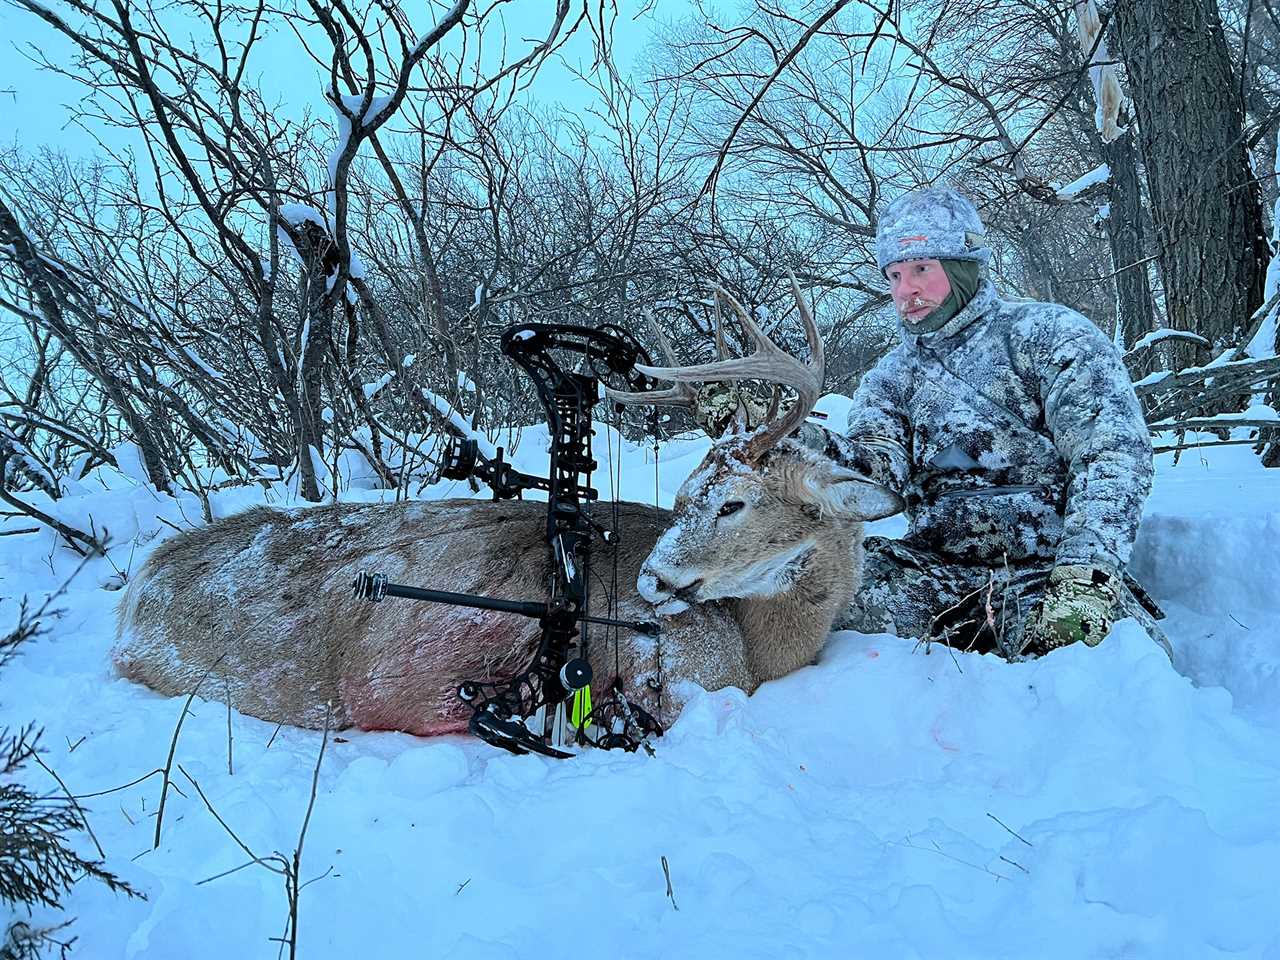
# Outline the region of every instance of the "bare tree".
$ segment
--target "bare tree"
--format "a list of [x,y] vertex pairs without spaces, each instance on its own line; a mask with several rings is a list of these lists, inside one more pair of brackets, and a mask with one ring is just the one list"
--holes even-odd
[[1200,334],[1210,345],[1179,350],[1179,358],[1206,361],[1215,353],[1240,342],[1263,300],[1263,279],[1268,252],[1264,236],[1258,184],[1247,157],[1242,100],[1216,3],[1211,0],[1118,0],[1114,6],[1118,41],[1131,82],[1165,288],[1168,326]]
[[[443,422],[426,378],[410,367],[442,357],[444,397],[456,407],[461,402],[458,351],[429,219],[442,211],[421,190],[440,158],[470,150],[451,135],[455,118],[467,117],[473,133],[496,121],[533,74],[577,30],[590,30],[601,56],[607,52],[613,8],[562,1],[544,14],[545,33],[497,63],[476,53],[496,10],[459,0],[424,28],[391,7],[309,3],[300,11],[266,4],[193,4],[189,12],[204,28],[194,49],[168,32],[168,7],[117,3],[100,10],[13,0],[77,45],[73,64],[46,64],[84,83],[89,117],[139,133],[147,162],[97,167],[87,188],[84,171],[45,157],[37,164],[6,156],[11,191],[0,207],[2,306],[27,321],[37,337],[56,341],[59,363],[93,382],[84,414],[138,445],[150,484],[168,493],[175,479],[202,496],[215,474],[247,479],[291,475],[307,500],[336,492],[338,462],[347,450],[357,450],[386,483],[394,478],[384,443],[400,446],[392,461],[419,452],[421,431]],[[277,24],[296,32],[301,48],[323,68],[333,125],[282,120],[247,78],[264,33]],[[429,321],[412,354],[403,350],[358,249],[388,218],[388,210],[412,239],[414,256],[395,284]],[[395,116],[416,122],[417,183],[408,178],[387,123]],[[13,407],[24,431],[41,431],[40,407],[24,399]],[[400,422],[387,427],[369,401],[391,392]],[[371,342],[392,374],[389,385],[365,359],[364,343]],[[98,212],[121,211],[112,231],[98,228]],[[47,368],[47,346],[30,357],[40,371]],[[75,187],[60,191],[55,170]]]

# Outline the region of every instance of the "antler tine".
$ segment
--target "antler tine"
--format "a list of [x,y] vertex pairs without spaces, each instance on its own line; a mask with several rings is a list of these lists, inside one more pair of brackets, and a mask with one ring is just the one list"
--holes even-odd
[[[683,407],[692,408],[696,402],[696,389],[685,383],[678,383],[674,386],[663,390],[647,391],[618,391],[605,387],[605,394],[615,402],[626,405],[641,405]],[[670,341],[658,323],[651,309],[646,307],[643,314],[657,342],[664,359],[673,367],[678,367],[679,360]],[[637,363],[636,368],[643,372],[647,369],[665,369],[663,368],[648,368]]]
[[[673,387],[655,391],[617,391],[605,386],[605,393],[612,401],[625,405],[640,405],[685,407],[692,408],[696,401],[696,390],[687,384],[681,383]],[[643,365],[636,364],[636,369],[642,369]],[[665,368],[645,368],[661,370]]]
[[[777,420],[770,417],[770,424],[762,434],[752,439],[751,448],[753,459],[757,459],[803,423],[820,397],[825,373],[825,348],[812,313],[805,301],[793,272],[788,269],[788,277],[804,327],[811,358],[808,364],[802,365],[790,355],[785,355],[794,366],[803,370],[805,376],[785,382],[797,391],[797,399],[785,416]],[[776,403],[771,409],[776,410]]]
[[[710,382],[756,379],[791,388],[797,393],[797,400],[783,417],[777,419],[778,397],[771,403],[765,429],[750,441],[751,459],[758,459],[803,422],[820,396],[825,368],[825,351],[816,323],[793,274],[787,272],[804,326],[811,357],[808,363],[802,362],[777,346],[732,295],[717,286],[715,292],[718,304],[721,297],[730,305],[755,348],[747,357],[722,359],[709,363],[678,366],[669,342],[648,311],[645,315],[653,327],[664,356],[672,366],[664,367],[636,364],[635,370],[653,378],[674,381],[675,386],[661,391],[627,392],[605,389],[608,396],[618,403],[695,407],[697,394],[692,385]],[[717,322],[717,340],[722,343],[722,332]]]
[[724,337],[722,318],[720,306],[719,288],[717,288],[713,304],[714,328],[714,336],[717,355],[717,359],[722,360],[727,359],[729,356]]
[[664,358],[671,366],[679,366],[679,361],[669,340],[657,321],[651,308],[645,307],[642,312],[651,331],[657,340]]
[[716,297],[723,297],[737,316],[755,349],[748,357],[724,359],[709,363],[663,368],[636,364],[636,369],[649,376],[684,384],[755,379],[789,387],[797,393],[797,401],[782,419],[771,418],[764,432],[752,439],[752,456],[758,458],[799,425],[808,416],[821,393],[825,364],[824,348],[813,317],[804,300],[794,276],[789,273],[793,291],[804,325],[812,359],[807,363],[802,362],[777,346],[767,335],[734,297],[722,289],[716,287]]

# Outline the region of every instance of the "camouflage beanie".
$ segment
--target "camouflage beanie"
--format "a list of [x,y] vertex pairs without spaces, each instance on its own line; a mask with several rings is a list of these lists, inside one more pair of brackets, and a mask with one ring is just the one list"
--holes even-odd
[[899,197],[890,203],[879,218],[876,242],[878,267],[883,271],[892,263],[917,259],[966,260],[985,265],[991,254],[985,243],[985,228],[975,207],[969,200],[954,190],[935,186],[917,190]]

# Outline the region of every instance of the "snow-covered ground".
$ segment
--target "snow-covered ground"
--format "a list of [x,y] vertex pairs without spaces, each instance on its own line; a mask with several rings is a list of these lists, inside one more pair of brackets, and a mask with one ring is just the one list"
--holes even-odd
[[[346,731],[331,738],[319,768],[317,796],[302,856],[298,954],[303,958],[398,957],[520,958],[583,953],[623,958],[752,957],[984,958],[1021,957],[1280,958],[1280,506],[1276,473],[1261,470],[1246,448],[1226,448],[1161,464],[1132,568],[1167,609],[1174,664],[1128,620],[1098,649],[1068,648],[1038,662],[1010,665],[990,657],[921,652],[894,637],[836,633],[819,664],[764,687],[750,699],[732,689],[697,696],[651,756],[593,752],[565,762],[507,755],[474,740]],[[115,550],[80,573],[58,605],[66,612],[0,676],[0,723],[43,722],[47,761],[77,795],[112,789],[162,766],[182,704],[112,676],[108,659],[120,571],[135,570],[159,540],[200,515],[192,502],[176,504],[121,476],[104,474],[52,508],[67,519],[110,529]],[[146,902],[120,899],[87,882],[67,896],[80,958],[276,957],[288,913],[282,879],[248,859],[180,773],[157,849],[151,850],[160,778],[83,801],[112,868],[148,895]],[[220,703],[197,701],[178,742],[176,759],[250,851],[292,856],[307,805],[322,735],[231,715],[234,773],[228,773],[227,715]],[[38,600],[64,580],[75,560],[43,534],[0,537],[0,622],[11,623],[21,594]],[[666,503],[707,442],[675,441],[663,448],[657,473],[645,447],[625,449],[625,497]],[[516,461],[522,469],[543,471],[537,433],[527,433]],[[219,516],[247,506],[255,495],[237,490],[214,501]],[[52,794],[57,788],[37,766],[27,780]],[[462,487],[441,484],[430,495],[458,496]],[[840,423],[841,397],[823,401]]]

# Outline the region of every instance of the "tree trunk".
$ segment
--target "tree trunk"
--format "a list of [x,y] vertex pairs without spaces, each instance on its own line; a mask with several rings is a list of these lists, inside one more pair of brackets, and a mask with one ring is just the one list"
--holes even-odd
[[305,267],[299,279],[298,304],[302,312],[295,349],[298,366],[297,388],[298,414],[296,429],[300,495],[308,501],[319,502],[323,497],[316,469],[325,462],[323,390],[325,356],[332,334],[335,303],[331,285],[337,270],[335,244],[321,228],[310,222],[301,224],[294,242]]
[[1179,347],[1179,364],[1210,359],[1216,349],[1236,344],[1243,337],[1252,314],[1261,304],[1267,251],[1263,235],[1259,188],[1249,165],[1243,139],[1243,111],[1215,0],[1117,0],[1113,13],[1140,127],[1139,142],[1147,177],[1170,328],[1195,332],[1211,341],[1213,348]]
[[1112,142],[1103,144],[1101,153],[1111,172],[1109,184],[1107,228],[1113,265],[1116,272],[1117,321],[1122,332],[1124,347],[1131,348],[1135,342],[1156,328],[1156,314],[1147,265],[1143,261],[1147,255],[1143,224],[1142,200],[1135,153],[1134,134],[1132,129]]

